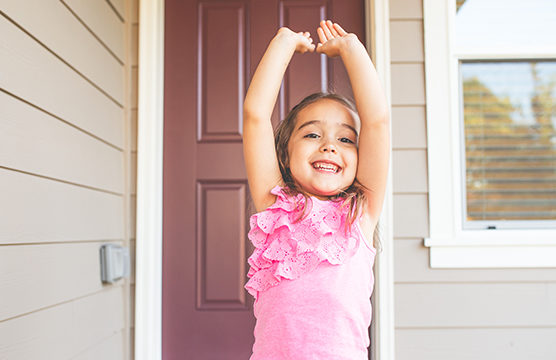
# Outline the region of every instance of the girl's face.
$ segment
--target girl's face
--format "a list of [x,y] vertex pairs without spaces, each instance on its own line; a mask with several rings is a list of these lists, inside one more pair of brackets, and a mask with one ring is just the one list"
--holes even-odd
[[360,124],[354,118],[351,111],[339,102],[329,99],[322,99],[307,106],[298,113],[295,126],[288,143],[289,165],[293,179],[304,191],[320,199],[325,199],[329,196],[337,194],[341,191],[346,189],[354,182],[358,161],[357,141]]

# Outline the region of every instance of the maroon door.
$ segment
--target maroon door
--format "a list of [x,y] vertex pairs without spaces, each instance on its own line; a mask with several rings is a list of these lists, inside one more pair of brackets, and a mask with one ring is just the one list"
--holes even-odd
[[[242,105],[249,81],[267,45],[281,25],[296,31],[310,31],[314,41],[319,42],[316,30],[320,19],[329,18],[340,23],[347,30],[355,33],[364,41],[364,6],[362,0],[317,0],[295,1],[259,0],[231,1],[167,0],[165,7],[165,101],[164,146],[162,341],[164,360],[203,359],[248,359],[254,342],[253,331],[255,320],[252,309],[253,299],[244,289],[248,268],[247,259],[253,249],[247,237],[249,217],[252,212],[242,155]],[[290,108],[311,92],[329,89],[351,96],[347,74],[340,60],[327,60],[322,54],[295,55],[286,76],[272,120],[275,125]]]

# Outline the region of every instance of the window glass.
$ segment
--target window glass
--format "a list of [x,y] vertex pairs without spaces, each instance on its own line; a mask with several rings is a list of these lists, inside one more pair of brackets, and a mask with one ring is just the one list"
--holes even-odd
[[465,162],[467,220],[556,220],[556,61],[508,61],[476,62],[466,61],[461,63],[462,96],[465,139]]

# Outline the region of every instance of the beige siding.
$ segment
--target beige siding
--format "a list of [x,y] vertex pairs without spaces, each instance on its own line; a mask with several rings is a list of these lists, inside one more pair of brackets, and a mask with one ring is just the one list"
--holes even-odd
[[0,16],[0,67],[3,71],[0,80],[0,87],[11,95],[38,108],[42,111],[120,149],[123,147],[123,135],[122,130],[123,108],[115,102],[87,79],[63,61],[51,51],[5,17]]
[[[113,8],[116,13],[123,19],[125,16],[126,11],[124,8],[126,5],[124,0],[107,0],[107,1]],[[138,17],[134,17],[135,20]],[[134,1],[137,2],[137,0]],[[134,13],[137,14],[137,12]]]
[[[33,244],[17,246],[5,246],[0,253],[0,262],[2,266],[2,276],[0,284],[3,294],[0,303],[0,319],[4,320],[16,317],[21,314],[26,314],[73,299],[85,297],[103,290],[99,275],[100,271],[98,249],[102,242],[88,242],[82,243],[68,242],[55,245],[49,244]],[[112,242],[119,245],[123,242]]]
[[[137,44],[138,21],[137,0],[105,1],[67,0],[5,0],[0,7],[0,128],[0,186],[2,190],[0,215],[0,359],[133,359],[133,318],[134,290],[137,105]],[[132,277],[111,285],[103,284],[100,279],[99,246],[108,242],[130,247]]]
[[412,329],[400,329],[396,331],[396,342],[405,345],[397,347],[396,359],[459,360],[469,360],[482,359],[497,360],[518,359],[537,360],[553,359],[556,352],[556,343],[552,340],[556,338],[556,329],[552,328],[448,328],[436,329],[420,329],[416,331]]
[[532,359],[547,360],[556,358],[556,269],[430,269],[429,264],[429,253],[422,240],[428,235],[428,189],[423,28],[422,0],[390,0],[391,61],[392,85],[393,177],[394,190],[395,322],[396,360],[453,360]]
[[[5,93],[0,93],[0,116],[2,120],[0,128],[4,140],[0,146],[2,150],[0,154],[3,166],[65,181],[111,192],[119,195],[123,193],[123,158],[121,150],[102,142],[79,129],[68,124],[16,98]],[[52,139],[58,139],[55,143]]]
[[[4,0],[2,3],[3,11],[18,25],[44,46],[50,52],[75,70],[77,74],[82,76],[119,104],[123,102],[123,64],[109,52],[96,33],[110,31],[107,36],[122,38],[123,23],[116,17],[110,7],[104,2],[91,2],[101,6],[85,10],[96,11],[89,17],[112,18],[120,23],[119,27],[107,27],[108,20],[103,23],[93,24],[99,26],[87,27],[81,18],[89,19],[80,7],[72,8],[73,1],[64,3],[58,0],[28,0],[24,1],[12,0]],[[32,45],[24,48],[32,51]],[[34,11],[29,11],[30,7]]]
[[[0,358],[12,360],[51,359],[72,359],[124,329],[124,319],[123,312],[125,292],[123,286],[107,287],[99,292],[84,297],[72,299],[54,306],[30,313],[21,315],[8,321],[0,322],[0,337],[2,344]],[[120,351],[125,350],[121,348],[124,344],[120,344]]]
[[123,331],[122,331],[113,335],[107,339],[103,339],[101,343],[97,344],[81,353],[77,356],[70,359],[73,360],[96,360],[100,359],[105,360],[116,360],[124,358],[125,355],[122,351],[123,345],[121,344],[126,344],[125,335]]
[[[119,33],[123,33],[125,24],[121,19],[118,13],[114,11],[110,4],[106,1],[74,0],[62,0],[66,5],[80,20],[87,29],[95,29],[92,32],[100,44],[106,48],[120,63],[124,63],[126,56],[124,46],[124,36],[113,36],[113,34]],[[120,88],[124,82],[118,81]]]

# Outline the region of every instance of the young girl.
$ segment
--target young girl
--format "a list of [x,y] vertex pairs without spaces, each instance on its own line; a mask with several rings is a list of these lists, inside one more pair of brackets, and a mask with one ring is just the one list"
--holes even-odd
[[371,297],[374,280],[372,269],[376,253],[372,240],[382,207],[387,179],[390,141],[388,107],[374,67],[364,47],[355,35],[328,20],[321,22],[317,30],[320,41],[315,50],[330,57],[340,56],[347,70],[355,98],[356,107],[341,95],[318,93],[309,95],[293,108],[274,135],[270,119],[285,70],[294,53],[314,52],[315,48],[309,33],[297,33],[281,27],[270,43],[255,72],[244,102],[244,155],[251,194],[257,213],[251,216],[249,238],[256,248],[248,260],[250,267],[246,288],[255,299],[254,314],[257,319],[254,331],[255,339],[251,360],[264,359],[368,359],[367,348],[370,343],[368,332],[371,320]]

